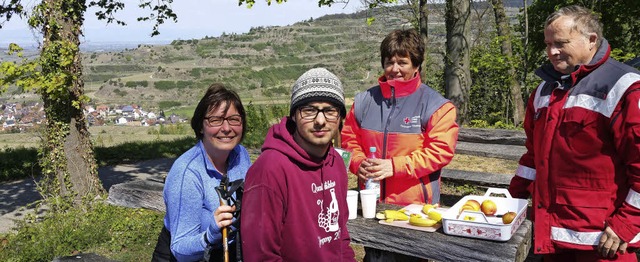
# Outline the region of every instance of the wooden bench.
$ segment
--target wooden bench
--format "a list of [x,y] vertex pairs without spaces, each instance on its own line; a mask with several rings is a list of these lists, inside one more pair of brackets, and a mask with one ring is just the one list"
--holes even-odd
[[[509,241],[503,242],[447,235],[441,228],[434,232],[427,232],[379,224],[378,219],[366,219],[360,216],[361,210],[357,219],[349,220],[347,225],[352,242],[363,246],[431,260],[444,261],[525,261],[529,253],[532,239],[532,224],[530,220],[525,220],[513,235]],[[396,209],[401,207],[379,203],[377,210]]]

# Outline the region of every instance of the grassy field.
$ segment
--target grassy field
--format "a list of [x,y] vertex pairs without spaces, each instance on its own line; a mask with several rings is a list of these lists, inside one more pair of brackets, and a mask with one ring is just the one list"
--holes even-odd
[[[160,127],[130,126],[93,126],[89,128],[89,132],[91,133],[94,145],[108,147],[122,144],[127,142],[161,141],[173,140],[187,136],[193,136],[192,131],[188,123],[184,123],[186,132],[182,134],[156,134]],[[37,132],[31,132],[29,133],[18,133],[0,134],[0,149],[22,147],[38,147],[43,137],[41,133]]]

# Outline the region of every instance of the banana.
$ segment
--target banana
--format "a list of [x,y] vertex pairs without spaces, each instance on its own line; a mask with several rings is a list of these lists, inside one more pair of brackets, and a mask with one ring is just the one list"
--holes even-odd
[[442,215],[440,212],[436,211],[436,209],[439,205],[438,204],[434,205],[430,204],[425,204],[422,209],[422,212],[428,216],[429,218],[438,222],[442,220]]
[[442,219],[442,214],[439,212],[435,210],[430,210],[428,214],[428,216],[429,218],[438,222],[440,222]]
[[436,204],[437,205],[430,204],[426,204],[424,205],[423,206],[422,211],[424,214],[428,214],[430,210],[437,208],[440,205]]
[[409,219],[409,224],[416,226],[423,227],[430,227],[438,223],[437,222],[437,221],[432,219],[426,218],[421,217],[423,216],[417,215],[411,215]]
[[401,221],[405,221],[409,219],[409,217],[404,213],[397,210],[384,210],[385,219],[392,219]]

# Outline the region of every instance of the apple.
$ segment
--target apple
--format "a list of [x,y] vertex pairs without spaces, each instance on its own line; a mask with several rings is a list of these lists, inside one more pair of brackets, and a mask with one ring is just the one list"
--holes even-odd
[[496,213],[497,209],[497,205],[492,200],[486,199],[488,200],[484,200],[481,205],[480,208],[483,213],[488,216],[492,216]]
[[508,224],[512,223],[515,218],[517,214],[514,212],[506,212],[502,217],[502,221],[504,224]]

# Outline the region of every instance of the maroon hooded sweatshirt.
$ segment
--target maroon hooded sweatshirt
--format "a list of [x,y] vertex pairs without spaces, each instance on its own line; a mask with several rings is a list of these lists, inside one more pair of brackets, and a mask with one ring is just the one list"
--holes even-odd
[[271,127],[264,142],[261,155],[250,168],[246,176],[241,215],[241,235],[244,261],[355,261],[346,224],[348,217],[348,210],[346,201],[347,181],[346,168],[340,155],[331,147],[325,157],[320,159],[312,157],[294,141],[293,134],[296,125],[286,116],[280,123]]

